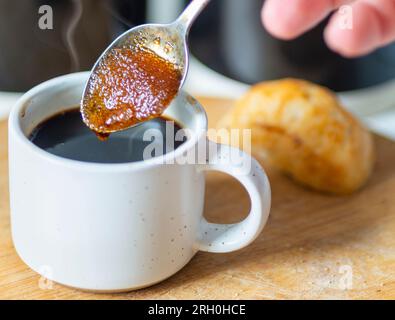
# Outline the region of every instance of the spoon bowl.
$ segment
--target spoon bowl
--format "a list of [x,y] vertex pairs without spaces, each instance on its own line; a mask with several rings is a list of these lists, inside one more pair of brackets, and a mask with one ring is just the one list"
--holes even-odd
[[[90,86],[92,80],[92,76],[99,67],[101,63],[107,56],[111,52],[115,49],[124,48],[134,48],[139,47],[148,49],[160,57],[173,64],[181,74],[181,82],[180,80],[179,91],[185,82],[188,73],[189,63],[189,49],[187,44],[187,40],[190,28],[197,17],[211,0],[193,0],[176,21],[169,24],[147,24],[138,26],[127,31],[118,37],[104,52],[99,58],[92,69],[90,77],[85,87],[82,100],[87,96]],[[82,101],[81,105],[81,112],[86,123],[84,108],[84,103]],[[139,124],[136,124],[123,129],[125,130]],[[107,131],[101,133],[110,133],[115,131]]]

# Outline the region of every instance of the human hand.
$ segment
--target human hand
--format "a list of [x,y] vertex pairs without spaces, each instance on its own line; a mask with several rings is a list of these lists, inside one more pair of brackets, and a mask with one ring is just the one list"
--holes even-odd
[[279,38],[287,40],[293,39],[302,34],[316,25],[326,17],[334,10],[344,5],[349,5],[352,13],[352,23],[351,28],[342,28],[342,23],[344,20],[344,16],[338,12],[334,13],[329,22],[325,30],[324,36],[327,43],[330,48],[344,56],[349,57],[354,57],[370,53],[377,48],[386,45],[395,40],[395,0],[266,0],[262,13],[263,23],[270,33]]

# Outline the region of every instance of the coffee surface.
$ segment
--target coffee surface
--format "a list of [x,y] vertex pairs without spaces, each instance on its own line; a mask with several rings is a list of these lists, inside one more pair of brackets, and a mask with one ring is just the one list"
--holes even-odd
[[92,75],[88,85],[88,89],[82,101],[81,110],[84,121],[89,128],[103,137],[110,133],[126,129],[138,123],[160,116],[177,94],[180,86],[182,76],[177,66],[162,58],[152,51],[141,47],[133,48],[119,48],[111,50],[102,60]]
[[81,114],[77,108],[56,115],[42,122],[30,135],[30,139],[34,144],[50,153],[64,158],[86,162],[101,163],[125,163],[147,160],[143,157],[147,147],[151,150],[156,150],[150,153],[150,156],[158,156],[173,151],[181,145],[184,141],[176,141],[176,134],[183,128],[170,118],[160,117],[150,120],[130,129],[112,134],[106,141],[100,141],[95,135],[81,120]]

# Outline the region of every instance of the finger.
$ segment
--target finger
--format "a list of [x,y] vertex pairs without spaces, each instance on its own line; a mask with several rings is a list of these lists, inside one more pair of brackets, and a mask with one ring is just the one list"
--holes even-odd
[[330,48],[347,57],[353,57],[370,53],[377,48],[385,45],[395,40],[395,0],[362,0],[351,5],[352,13],[352,22],[351,29],[346,27],[344,23],[345,16],[340,13],[336,13],[331,19],[325,32],[325,38]]
[[263,22],[268,31],[275,36],[282,39],[293,39],[316,25],[332,11],[342,5],[350,3],[354,0],[267,0],[263,8],[262,15]]

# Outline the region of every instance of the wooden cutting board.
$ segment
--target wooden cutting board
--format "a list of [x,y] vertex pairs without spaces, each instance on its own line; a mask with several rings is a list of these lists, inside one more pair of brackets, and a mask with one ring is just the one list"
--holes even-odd
[[[372,177],[365,189],[351,196],[339,197],[325,195],[302,188],[271,168],[267,168],[273,191],[273,203],[270,220],[260,237],[249,247],[241,251],[227,254],[198,253],[191,263],[170,279],[153,287],[126,294],[99,294],[85,293],[55,284],[49,289],[40,289],[39,284],[42,279],[22,262],[14,251],[10,234],[7,167],[7,143],[6,122],[0,124],[0,299],[246,299],[308,299],[391,299],[395,297],[395,143],[376,136],[378,159],[376,168]],[[221,174],[208,175],[205,215],[213,222],[235,222],[243,218],[249,209],[249,200],[244,190],[233,179]],[[211,126],[215,125],[221,114],[231,106],[231,101],[200,99],[208,111]]]

